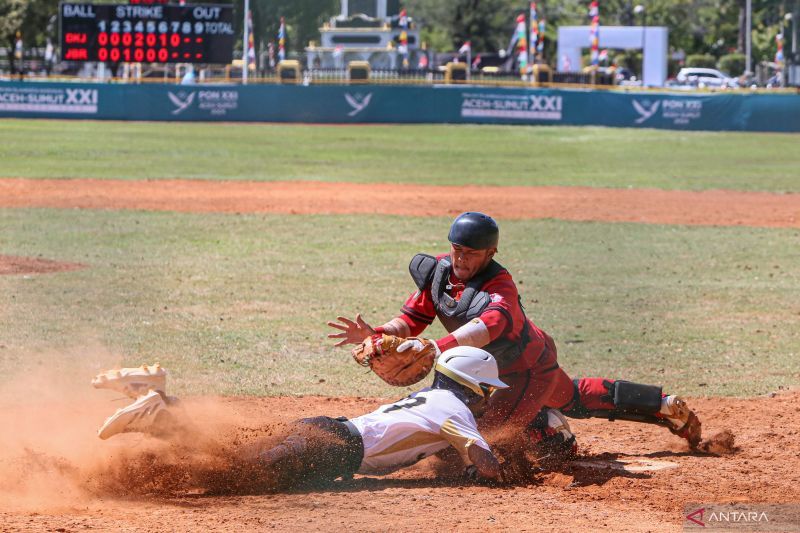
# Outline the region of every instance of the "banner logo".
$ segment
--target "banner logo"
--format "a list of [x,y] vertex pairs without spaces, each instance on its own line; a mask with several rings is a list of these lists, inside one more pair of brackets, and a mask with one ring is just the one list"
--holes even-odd
[[96,106],[98,98],[98,94],[96,89],[65,89],[66,93],[66,105],[94,105]]
[[706,531],[722,531],[731,532],[740,530],[747,531],[761,531],[800,532],[800,505],[796,504],[751,503],[719,504],[705,504],[689,503],[684,506],[683,513],[684,520],[683,525],[684,531],[697,530],[701,528]]
[[365,96],[358,94],[351,95],[350,93],[345,93],[344,97],[347,102],[353,109],[348,114],[348,116],[355,116],[366,108],[370,103],[373,93],[370,93]]
[[632,103],[633,107],[640,116],[635,122],[637,124],[641,124],[649,119],[656,114],[661,103],[660,101],[656,101],[651,104],[650,102],[646,100],[641,102],[637,100],[633,100]]
[[703,103],[702,99],[676,98],[665,98],[663,99],[654,101],[646,100],[632,100],[632,105],[639,117],[633,121],[636,124],[642,124],[654,117],[658,117],[675,125],[686,125],[696,120],[700,119],[702,115]]
[[562,120],[563,102],[563,96],[557,96],[534,94],[525,95],[513,94],[462,93],[461,117],[495,118],[525,120],[539,120],[558,121]]
[[192,92],[188,94],[181,92],[176,95],[171,92],[168,92],[168,96],[171,102],[175,105],[175,109],[170,112],[174,115],[179,114],[186,110],[194,101],[195,94],[196,93]]
[[226,116],[229,111],[234,111],[238,109],[239,92],[236,90],[202,90],[198,92],[198,109],[202,112],[206,112],[213,116]]
[[0,111],[64,114],[94,114],[98,113],[99,95],[99,89],[69,88],[39,87],[0,87]]
[[[703,520],[703,514],[705,510],[704,508],[700,508],[688,514],[685,518],[689,521],[700,526],[705,527]],[[699,519],[698,517],[699,514]]]
[[188,109],[197,101],[197,110],[202,114],[206,113],[213,116],[223,116],[227,115],[229,111],[233,111],[238,109],[239,92],[235,90],[200,90],[198,91],[188,92],[180,91],[177,93],[168,92],[167,94],[170,100],[175,107],[171,112],[172,115],[177,115],[182,113]]

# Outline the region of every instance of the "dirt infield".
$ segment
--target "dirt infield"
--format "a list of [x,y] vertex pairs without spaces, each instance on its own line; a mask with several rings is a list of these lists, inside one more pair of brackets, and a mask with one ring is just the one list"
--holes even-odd
[[[774,396],[751,399],[691,399],[709,435],[728,428],[736,434],[736,449],[721,455],[691,453],[682,440],[657,427],[626,422],[572,421],[581,447],[581,462],[611,464],[635,460],[674,466],[663,470],[632,472],[571,466],[538,472],[528,484],[496,488],[464,485],[454,472],[437,481],[435,474],[442,466],[435,457],[388,478],[362,477],[319,491],[237,496],[208,496],[187,490],[175,468],[191,463],[191,457],[170,457],[155,439],[129,433],[102,442],[93,435],[94,428],[122,402],[109,402],[114,393],[93,391],[103,399],[82,399],[70,404],[30,405],[3,398],[2,423],[17,423],[15,435],[3,436],[4,453],[0,466],[0,512],[3,530],[45,530],[72,531],[91,529],[138,531],[239,530],[390,530],[451,529],[550,530],[606,529],[651,531],[678,530],[684,522],[684,506],[691,503],[800,502],[800,392],[782,392]],[[353,416],[376,407],[378,399],[302,397],[298,398],[196,399],[188,402],[187,411],[227,446],[256,432],[268,433],[294,418],[321,414]]]
[[0,179],[0,207],[44,207],[100,209],[130,209],[189,212],[264,212],[294,214],[336,213],[429,216],[451,216],[465,210],[485,211],[504,219],[551,218],[567,220],[629,222],[667,224],[772,227],[800,227],[800,194],[784,194],[714,190],[701,192],[630,189],[601,189],[582,187],[532,187],[426,186],[402,184],[366,184],[311,182],[265,182],[174,180],[137,181],[75,179],[63,180],[14,179]]
[[[800,503],[800,391],[782,391],[754,399],[690,398],[703,423],[706,436],[729,430],[735,435],[735,448],[718,454],[692,453],[682,440],[655,426],[596,420],[571,421],[580,445],[579,463],[538,471],[527,484],[495,488],[462,484],[456,472],[442,472],[442,463],[433,458],[387,478],[361,477],[320,491],[257,495],[206,495],[192,489],[194,463],[201,459],[205,465],[222,451],[255,435],[276,435],[290,420],[313,415],[354,416],[375,408],[381,400],[357,398],[198,398],[187,401],[187,412],[215,438],[199,457],[176,453],[155,439],[131,433],[100,442],[94,433],[105,417],[126,403],[106,391],[93,391],[86,385],[62,387],[63,371],[14,380],[0,392],[0,531],[75,531],[88,529],[133,531],[374,530],[609,530],[668,531],[681,529],[693,504]],[[190,181],[33,180],[0,178],[0,207],[34,207],[166,210],[186,212],[365,213],[448,217],[467,208],[506,213],[504,218],[546,218],[671,224],[800,227],[800,194],[660,191],[544,187],[452,187],[336,184],[312,182],[271,183]],[[50,272],[54,262],[0,255],[0,274]],[[663,468],[630,472],[616,468],[625,463]]]

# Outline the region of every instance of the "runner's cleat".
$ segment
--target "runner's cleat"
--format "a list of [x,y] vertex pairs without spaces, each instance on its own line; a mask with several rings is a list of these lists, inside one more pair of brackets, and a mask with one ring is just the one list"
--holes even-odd
[[166,405],[160,393],[153,390],[139,398],[129,406],[118,409],[113,415],[109,417],[98,431],[98,437],[104,440],[119,433],[126,432],[144,432],[156,422],[157,415],[166,409]]
[[678,396],[671,395],[662,398],[662,406],[659,414],[669,421],[671,425],[669,428],[671,432],[685,439],[689,442],[691,448],[695,448],[701,443],[701,423],[695,413],[689,409],[684,399]]
[[96,388],[103,388],[117,391],[135,399],[151,390],[155,390],[165,393],[167,372],[157,363],[151,366],[143,365],[139,367],[110,370],[97,375],[92,381],[92,385]]

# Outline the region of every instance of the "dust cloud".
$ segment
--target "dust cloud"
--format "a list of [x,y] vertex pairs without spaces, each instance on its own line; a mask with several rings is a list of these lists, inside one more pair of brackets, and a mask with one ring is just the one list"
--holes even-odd
[[0,386],[0,508],[11,510],[41,510],[72,508],[106,496],[140,496],[174,494],[198,489],[219,493],[253,490],[256,480],[243,474],[242,455],[276,443],[286,429],[279,424],[269,427],[257,426],[221,398],[197,398],[184,401],[174,410],[185,423],[182,434],[165,440],[139,433],[119,434],[104,442],[96,435],[105,418],[134,401],[114,391],[94,389],[89,382],[98,371],[119,366],[118,359],[100,346],[58,354],[36,354],[40,361],[62,361],[58,364],[41,365],[35,370],[25,370],[6,378]]

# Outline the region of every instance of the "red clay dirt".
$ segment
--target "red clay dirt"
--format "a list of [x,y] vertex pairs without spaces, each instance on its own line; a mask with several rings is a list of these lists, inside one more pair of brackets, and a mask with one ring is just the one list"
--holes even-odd
[[703,192],[632,189],[605,189],[582,187],[533,187],[437,186],[402,184],[367,184],[312,182],[267,182],[176,180],[133,181],[81,179],[8,179],[0,179],[0,207],[37,207],[239,213],[262,212],[292,214],[379,214],[425,216],[451,216],[466,210],[485,211],[504,219],[550,218],[581,221],[602,221],[668,224],[770,227],[800,227],[800,193],[785,194],[715,190]]
[[375,408],[381,400],[354,398],[289,397],[279,398],[208,398],[187,400],[187,411],[217,444],[199,446],[196,455],[180,452],[158,440],[138,434],[123,434],[101,442],[92,431],[115,409],[126,402],[109,402],[118,395],[105,391],[93,391],[97,398],[71,394],[71,402],[32,404],[19,398],[2,400],[2,423],[15,423],[17,431],[0,439],[5,449],[0,464],[0,516],[3,530],[43,530],[74,531],[86,529],[138,531],[253,530],[472,530],[476,529],[573,531],[602,529],[649,531],[679,530],[685,522],[685,506],[691,504],[800,503],[800,391],[750,399],[690,398],[709,435],[730,429],[736,437],[736,446],[717,455],[690,452],[685,442],[659,427],[618,421],[576,420],[571,423],[580,441],[581,461],[614,463],[633,459],[672,463],[677,467],[657,471],[631,472],[568,465],[538,472],[526,484],[494,488],[464,484],[456,472],[442,472],[442,463],[436,457],[384,478],[358,476],[353,480],[315,491],[254,495],[208,495],[192,489],[192,481],[201,465],[206,469],[230,447],[255,435],[277,435],[289,420],[319,414],[354,416]]
[[61,262],[40,258],[36,258],[4,255],[0,254],[0,275],[29,274],[36,274],[51,273],[69,271],[85,268],[85,265],[75,263]]
[[[50,376],[12,379],[0,392],[0,531],[74,531],[88,529],[134,531],[256,530],[389,531],[424,530],[596,530],[677,531],[688,523],[684,516],[699,504],[800,503],[800,390],[750,399],[692,398],[688,400],[703,422],[705,435],[717,435],[706,453],[691,452],[685,442],[661,428],[634,423],[593,420],[570,421],[579,441],[581,457],[577,463],[537,471],[527,483],[495,488],[464,484],[435,457],[385,478],[361,477],[318,491],[257,495],[208,495],[194,489],[199,469],[220,468],[227,450],[258,435],[274,439],[291,419],[314,415],[354,416],[375,408],[381,399],[301,397],[243,398],[200,398],[187,400],[187,411],[210,438],[197,440],[194,454],[140,434],[124,434],[102,442],[94,434],[104,418],[126,403],[106,391],[92,391],[55,369]],[[800,195],[721,191],[687,192],[545,187],[541,188],[443,187],[436,186],[184,181],[38,180],[0,179],[0,207],[34,207],[168,210],[188,212],[359,213],[442,216],[473,208],[503,214],[503,218],[546,218],[670,224],[800,227]],[[581,463],[613,465],[628,461],[658,463],[672,468],[642,472],[589,468]]]

